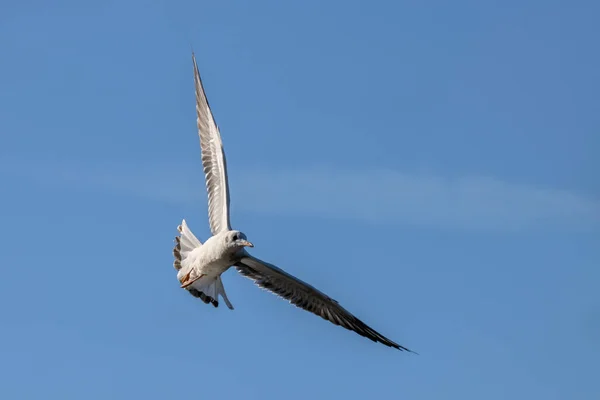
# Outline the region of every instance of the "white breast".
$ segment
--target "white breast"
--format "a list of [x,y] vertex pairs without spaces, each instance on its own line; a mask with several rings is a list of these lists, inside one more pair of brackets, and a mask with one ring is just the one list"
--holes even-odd
[[193,275],[206,275],[211,277],[215,277],[226,271],[231,265],[231,261],[224,250],[223,238],[219,236],[213,236],[206,241],[202,246],[195,249],[191,252],[185,261],[187,265],[182,264],[182,271],[184,270],[189,271],[188,267],[193,269]]

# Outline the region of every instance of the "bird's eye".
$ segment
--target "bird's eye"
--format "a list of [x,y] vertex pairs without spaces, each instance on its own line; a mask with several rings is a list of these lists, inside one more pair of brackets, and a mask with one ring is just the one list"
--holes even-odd
[[232,238],[233,241],[237,241],[238,239],[238,234],[234,234]]

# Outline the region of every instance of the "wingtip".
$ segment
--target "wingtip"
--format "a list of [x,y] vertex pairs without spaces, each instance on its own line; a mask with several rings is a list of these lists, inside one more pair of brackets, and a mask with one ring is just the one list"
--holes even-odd
[[195,75],[198,74],[198,69],[197,62],[196,60],[194,51],[192,49],[192,55],[191,53],[192,58],[194,73]]
[[399,345],[396,346],[398,347],[394,346],[397,350],[404,351],[415,354],[415,355],[419,355],[420,354],[416,352],[403,346]]

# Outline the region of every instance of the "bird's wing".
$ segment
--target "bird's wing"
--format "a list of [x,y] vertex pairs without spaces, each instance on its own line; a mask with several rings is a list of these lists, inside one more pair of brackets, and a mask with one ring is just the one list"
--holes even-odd
[[245,252],[245,256],[235,264],[236,269],[243,275],[252,280],[260,287],[288,300],[296,306],[320,316],[336,325],[339,325],[371,340],[401,350],[412,351],[388,339],[371,328],[342,307],[338,302],[317,289],[277,267],[256,258]]
[[192,54],[194,73],[196,100],[197,124],[200,141],[202,161],[208,195],[208,210],[210,227],[213,235],[226,230],[231,230],[229,214],[229,194],[226,161],[219,130],[212,113],[204,90],[194,54]]

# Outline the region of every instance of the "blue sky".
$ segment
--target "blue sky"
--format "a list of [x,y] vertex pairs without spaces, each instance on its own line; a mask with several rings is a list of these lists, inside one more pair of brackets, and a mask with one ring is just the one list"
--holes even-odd
[[[597,1],[578,1],[162,1],[44,1],[2,2],[0,17],[0,186],[0,227],[2,278],[0,282],[0,397],[10,399],[161,399],[179,397],[266,399],[344,398],[349,399],[596,399],[600,397],[600,291],[600,182],[598,178],[600,63]],[[421,354],[401,353],[334,326],[259,289],[231,270],[223,278],[235,310],[209,308],[178,288],[171,252],[176,227],[184,217],[201,240],[209,234],[193,102],[192,46],[229,156],[233,227],[243,230],[255,245],[252,253],[319,287],[384,335]]]

